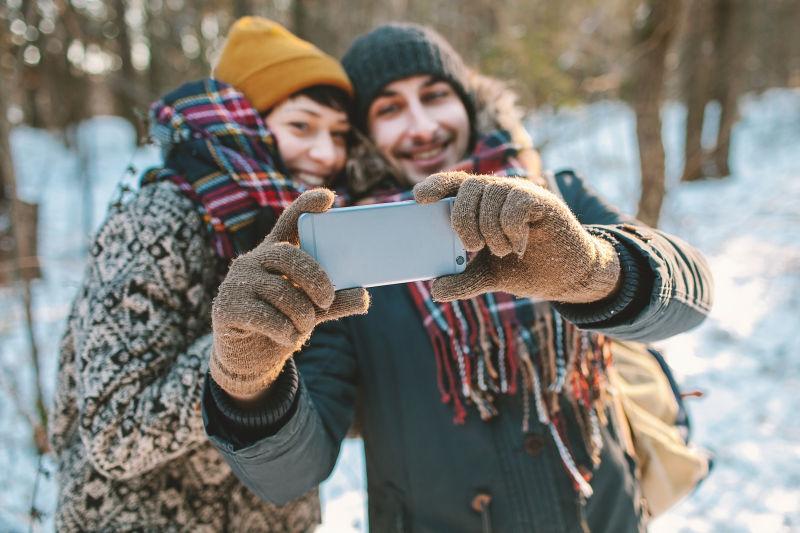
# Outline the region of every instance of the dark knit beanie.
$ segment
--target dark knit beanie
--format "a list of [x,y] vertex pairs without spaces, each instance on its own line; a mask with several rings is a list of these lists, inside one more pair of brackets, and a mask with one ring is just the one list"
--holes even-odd
[[342,63],[354,87],[356,102],[356,125],[366,131],[367,113],[371,104],[385,86],[397,80],[418,75],[430,75],[450,83],[464,104],[470,120],[470,126],[474,131],[475,104],[468,88],[468,73],[462,59],[445,39],[431,28],[411,23],[393,23],[380,26],[356,39],[342,58]]

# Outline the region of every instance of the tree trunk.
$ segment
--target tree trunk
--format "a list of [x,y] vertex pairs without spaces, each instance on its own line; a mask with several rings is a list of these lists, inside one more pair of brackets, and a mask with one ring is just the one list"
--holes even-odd
[[308,13],[306,3],[304,0],[294,0],[292,4],[292,14],[291,18],[292,32],[296,35],[306,40],[310,40],[313,38],[309,34]]
[[152,100],[161,96],[167,87],[172,88],[177,86],[181,77],[171,68],[169,59],[172,44],[169,40],[169,25],[164,21],[166,7],[162,7],[160,11],[155,11],[149,1],[146,10],[145,36],[149,45],[150,54],[147,75],[148,100]]
[[705,156],[701,143],[705,106],[713,96],[712,89],[713,41],[708,31],[713,19],[713,14],[710,3],[706,1],[693,1],[686,6],[686,30],[682,53],[682,79],[683,93],[687,110],[685,136],[683,181],[693,181],[703,178],[703,164]]
[[141,137],[142,124],[138,117],[137,110],[141,111],[141,102],[137,99],[138,77],[132,61],[130,32],[125,18],[127,1],[123,0],[114,0],[114,7],[117,17],[118,35],[116,40],[117,50],[121,60],[121,68],[119,74],[112,81],[112,88],[114,96],[116,112],[131,123],[137,131],[137,139]]
[[[46,115],[40,107],[40,101],[37,96],[41,91],[43,83],[43,78],[46,74],[41,61],[34,65],[23,62],[23,50],[30,45],[38,48],[41,54],[45,53],[42,48],[43,40],[41,36],[33,42],[26,41],[17,47],[14,53],[19,64],[18,75],[18,81],[23,94],[22,105],[26,124],[34,128],[43,128],[47,126]],[[33,0],[23,0],[20,4],[20,9],[23,19],[28,26],[37,27],[41,18]]]
[[41,81],[42,77],[37,66],[24,65],[22,68],[22,87],[24,94],[24,103],[23,107],[24,111],[25,123],[33,128],[43,128],[47,126],[40,108],[37,96],[41,90]]
[[718,177],[730,176],[729,159],[731,134],[733,127],[738,119],[738,98],[742,91],[741,74],[742,70],[740,67],[746,48],[744,40],[749,33],[744,26],[747,19],[745,12],[746,6],[739,1],[717,0],[716,5],[715,44],[717,64],[715,71],[715,95],[720,104],[721,112],[717,142],[713,153],[713,157]]
[[61,43],[60,51],[49,50],[47,45],[43,46],[42,55],[41,71],[46,73],[43,84],[46,102],[47,122],[50,127],[63,131],[67,126],[78,123],[89,116],[89,84],[87,75],[72,65],[67,57],[68,43],[75,39],[81,40],[86,33],[82,25],[86,23],[70,3],[65,1],[60,12],[60,18],[54,33],[48,36],[47,41],[53,40]]
[[233,0],[233,10],[234,18],[238,19],[242,17],[254,14],[249,0]]
[[[5,90],[0,90],[0,173],[3,177],[3,184],[8,201],[0,207],[0,218],[7,216],[10,223],[7,236],[0,230],[0,284],[14,284],[21,289],[22,303],[25,314],[29,346],[29,357],[33,371],[36,419],[33,423],[34,443],[40,455],[48,451],[48,442],[42,436],[47,434],[47,413],[42,384],[38,350],[35,334],[32,295],[30,280],[39,277],[38,260],[36,254],[36,236],[37,206],[17,199],[13,160],[10,145],[10,127],[6,117],[8,106]],[[0,57],[2,57],[5,47],[2,33],[0,33]],[[8,251],[4,246],[7,242],[12,243]],[[4,252],[10,252],[6,258]],[[13,400],[19,403],[18,397]]]
[[[20,73],[16,65],[6,70],[0,64],[0,201],[0,256],[0,286],[6,286],[18,282],[25,282],[40,277],[40,273],[37,255],[37,218],[38,210],[36,205],[21,201],[17,198],[13,159],[11,151],[10,138],[11,127],[7,119],[9,89],[18,79]],[[0,58],[6,51],[6,36],[4,26],[0,31]]]
[[642,187],[637,218],[652,226],[657,226],[665,191],[665,155],[661,137],[661,126],[660,109],[663,99],[666,66],[665,59],[678,22],[681,2],[666,0],[647,0],[648,13],[642,24],[635,33],[636,51],[637,55],[633,65],[632,81],[633,101],[637,119],[636,131],[639,146]]

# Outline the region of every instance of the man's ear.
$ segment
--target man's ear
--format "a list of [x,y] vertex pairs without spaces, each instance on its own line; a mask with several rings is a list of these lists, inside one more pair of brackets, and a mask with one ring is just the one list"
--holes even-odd
[[538,151],[531,147],[520,151],[517,156],[523,166],[527,171],[529,179],[541,185],[542,168],[541,159]]

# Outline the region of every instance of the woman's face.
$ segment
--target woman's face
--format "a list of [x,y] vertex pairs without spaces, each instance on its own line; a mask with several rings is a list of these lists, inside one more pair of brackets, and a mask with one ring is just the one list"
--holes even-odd
[[305,95],[298,95],[282,102],[273,108],[266,117],[266,125],[275,136],[281,157],[289,172],[292,179],[312,187],[326,186],[344,168],[347,155],[347,142],[350,130],[350,124],[345,112],[321,105]]

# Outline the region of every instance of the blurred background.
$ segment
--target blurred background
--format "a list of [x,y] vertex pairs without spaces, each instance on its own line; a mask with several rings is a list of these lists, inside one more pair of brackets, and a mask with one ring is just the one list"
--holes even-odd
[[[800,381],[800,346],[795,331],[800,311],[800,141],[800,0],[593,0],[468,0],[445,2],[418,0],[277,0],[269,3],[250,0],[5,0],[0,7],[0,473],[0,531],[52,530],[55,490],[45,431],[55,380],[59,339],[70,302],[80,285],[86,250],[109,204],[125,190],[134,188],[143,169],[159,163],[158,151],[149,144],[145,119],[149,103],[185,81],[207,76],[229,26],[237,17],[254,13],[272,18],[339,58],[354,37],[385,21],[404,20],[430,24],[444,35],[474,68],[512,83],[527,114],[527,124],[548,168],[574,167],[621,208],[699,245],[711,262],[717,285],[717,306],[704,326],[661,345],[687,389],[701,388],[707,396],[691,405],[695,420],[695,440],[717,452],[717,469],[697,492],[653,525],[653,531],[800,531],[800,423],[792,411]],[[363,462],[360,442],[349,441],[333,476],[323,488],[325,531],[366,531]]]

